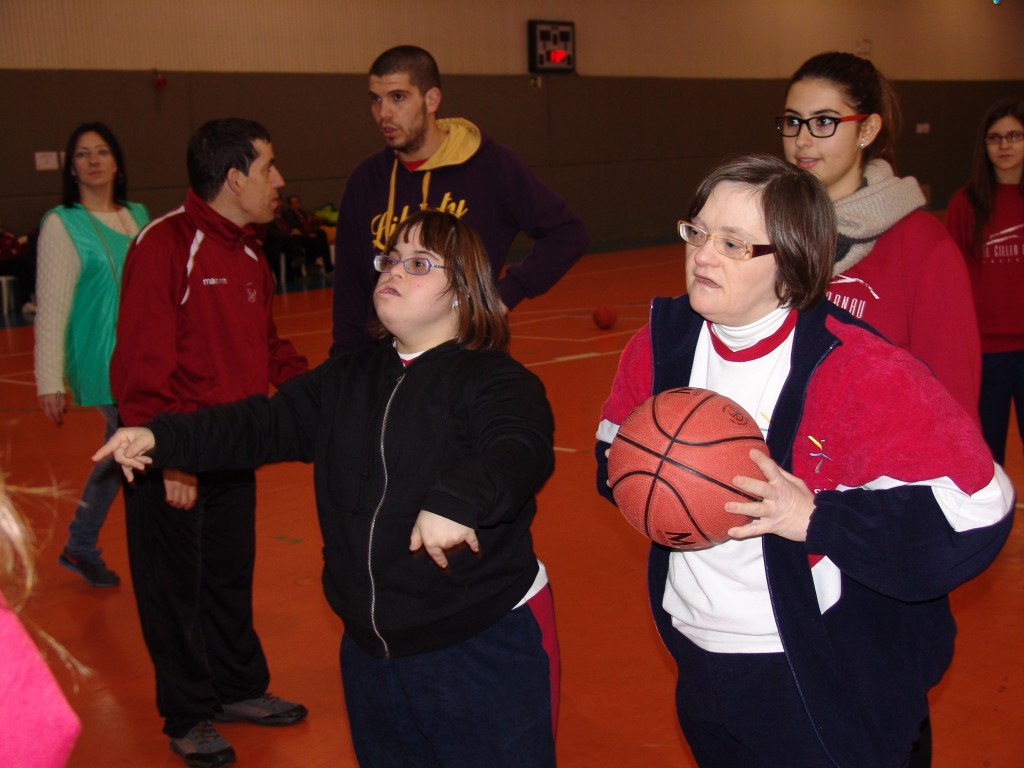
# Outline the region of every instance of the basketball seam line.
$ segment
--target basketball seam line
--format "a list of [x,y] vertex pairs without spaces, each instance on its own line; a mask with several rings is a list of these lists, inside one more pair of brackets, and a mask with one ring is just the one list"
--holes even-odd
[[[660,463],[667,463],[679,469],[683,470],[723,489],[733,491],[750,501],[756,502],[762,500],[758,497],[748,493],[675,460],[663,454],[659,454],[645,446],[626,436],[619,434],[617,438],[651,456],[659,458]],[[644,474],[644,472],[637,471],[624,473],[616,482],[616,486],[623,477],[638,474]],[[661,480],[659,473],[655,472],[652,476]],[[752,440],[755,438],[738,438],[735,440],[744,439]],[[691,444],[681,443],[687,446]],[[699,446],[704,444],[693,444]]]

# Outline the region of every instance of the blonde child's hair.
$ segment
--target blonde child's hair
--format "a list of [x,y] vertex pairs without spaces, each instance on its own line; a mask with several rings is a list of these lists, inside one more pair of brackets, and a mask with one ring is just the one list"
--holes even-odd
[[[35,552],[35,536],[32,529],[18,511],[12,500],[11,493],[57,495],[57,490],[39,490],[19,488],[7,485],[5,475],[0,470],[0,595],[0,610],[11,610],[18,614],[24,607],[37,584],[37,574]],[[79,678],[90,676],[92,670],[77,660],[64,646],[34,623],[19,617],[28,630],[42,641],[39,650],[54,652],[65,667],[72,672],[74,687],[77,691]]]
[[16,509],[11,499],[5,476],[0,472],[0,589],[8,606],[18,612],[24,605],[35,586],[37,576],[34,553],[35,538],[33,533]]

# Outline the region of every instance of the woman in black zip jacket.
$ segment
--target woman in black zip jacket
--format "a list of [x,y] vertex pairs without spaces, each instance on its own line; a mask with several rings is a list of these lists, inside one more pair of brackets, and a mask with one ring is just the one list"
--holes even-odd
[[146,427],[119,430],[93,459],[113,454],[129,476],[151,464],[201,471],[252,467],[287,460],[312,462],[318,512],[324,543],[323,583],[328,602],[345,624],[340,656],[344,691],[356,754],[361,766],[553,766],[558,703],[559,660],[552,601],[545,568],[533,552],[530,525],[536,511],[535,496],[553,470],[553,418],[540,380],[508,355],[509,329],[482,245],[472,230],[451,214],[421,210],[401,224],[374,265],[381,274],[373,294],[381,343],[331,358],[316,369],[288,381],[272,398],[256,397],[190,414],[163,414]]

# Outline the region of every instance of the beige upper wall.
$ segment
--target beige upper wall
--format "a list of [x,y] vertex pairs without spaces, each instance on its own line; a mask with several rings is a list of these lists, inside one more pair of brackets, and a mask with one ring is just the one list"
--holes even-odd
[[202,71],[224,72],[363,73],[378,52],[398,43],[418,43],[434,52],[443,72],[462,74],[517,74],[526,72],[526,21],[532,18],[575,21],[577,36],[578,72],[582,75],[690,78],[785,78],[807,57],[823,50],[846,50],[868,55],[890,78],[908,80],[1024,80],[1024,0],[926,0],[612,0],[178,0],[0,0],[0,69],[64,69]]

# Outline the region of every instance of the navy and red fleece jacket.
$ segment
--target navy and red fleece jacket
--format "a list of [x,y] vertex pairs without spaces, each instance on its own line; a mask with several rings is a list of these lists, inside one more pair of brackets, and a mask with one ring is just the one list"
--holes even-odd
[[[900,765],[927,712],[927,694],[951,662],[955,629],[946,593],[983,571],[999,551],[1012,525],[1013,493],[1005,474],[995,465],[972,419],[922,364],[825,300],[814,309],[798,316],[790,372],[772,416],[767,441],[773,459],[817,493],[806,542],[798,543],[772,535],[763,537],[763,558],[772,604],[785,652],[811,721],[835,765],[850,768]],[[653,301],[650,321],[629,344],[605,406],[600,434],[608,437],[638,401],[668,388],[688,385],[697,340],[704,322],[684,297]],[[648,559],[651,606],[662,631],[674,631],[661,607],[671,551],[655,544]],[[811,569],[825,566],[838,582],[838,599],[822,611]],[[605,453],[609,443],[602,440],[597,443],[598,491],[609,499]]]

